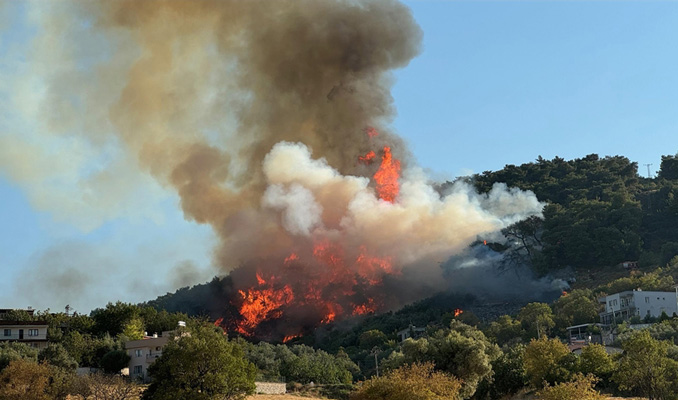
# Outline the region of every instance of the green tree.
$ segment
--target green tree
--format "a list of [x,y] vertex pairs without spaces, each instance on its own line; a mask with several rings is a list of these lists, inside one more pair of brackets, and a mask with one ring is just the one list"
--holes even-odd
[[126,351],[122,350],[112,350],[104,355],[101,359],[99,363],[100,366],[106,373],[113,374],[119,373],[122,369],[128,366],[130,359],[130,357]]
[[49,343],[47,347],[40,351],[38,358],[38,362],[45,362],[53,366],[69,370],[75,370],[78,366],[77,362],[60,343]]
[[497,399],[515,394],[528,385],[528,381],[524,363],[524,355],[525,345],[521,344],[517,344],[503,349],[501,356],[492,363],[493,374],[491,378],[486,378],[482,383],[474,397],[480,399],[486,398]]
[[106,334],[112,336],[116,336],[122,333],[126,325],[133,319],[138,317],[140,311],[138,306],[117,301],[115,304],[109,302],[104,309],[99,308],[92,311],[90,315],[94,323],[92,330],[94,334],[100,336]]
[[143,339],[144,333],[144,325],[143,321],[139,318],[136,317],[129,320],[125,325],[121,334],[123,336],[129,340],[138,340]]
[[549,332],[555,325],[553,318],[553,313],[548,304],[542,303],[534,302],[528,304],[522,308],[518,315],[518,320],[520,320],[523,328],[530,337],[538,338],[542,335],[547,335]]
[[2,342],[0,345],[0,371],[9,365],[11,361],[24,359],[28,361],[37,362],[38,353],[37,349],[31,347],[23,343],[9,342]]
[[498,345],[502,346],[505,344],[512,342],[519,341],[526,333],[522,328],[520,321],[515,320],[508,315],[504,315],[492,322],[485,332],[489,338],[493,339]]
[[557,326],[562,330],[569,326],[595,322],[599,318],[598,314],[599,306],[592,291],[588,289],[575,289],[566,295],[562,296],[553,303],[554,319]]
[[253,392],[256,369],[254,365],[245,359],[244,354],[240,346],[228,341],[224,335],[217,333],[213,327],[196,326],[189,332],[180,334],[175,340],[170,340],[163,350],[163,355],[150,366],[149,371],[152,381],[142,397],[146,400],[183,400],[240,399]]
[[13,309],[15,310],[10,310],[3,315],[2,319],[10,321],[25,322],[36,321],[35,317],[28,313],[27,311],[23,310]]
[[375,347],[381,347],[385,345],[388,341],[387,337],[384,333],[379,330],[369,330],[361,334],[359,338],[359,346],[363,349],[370,350]]
[[61,343],[68,352],[79,365],[83,365],[83,357],[87,352],[88,349],[89,335],[84,335],[77,331],[71,331],[64,335],[63,339]]
[[492,362],[500,356],[501,352],[497,345],[490,342],[481,331],[453,319],[449,329],[437,331],[428,338],[423,338],[416,340],[408,339],[403,343],[401,352],[394,352],[384,364],[392,368],[416,362],[432,362],[437,369],[452,374],[463,382],[459,395],[463,398],[470,398],[474,393],[482,380],[492,375]]
[[651,400],[669,398],[672,392],[672,388],[678,377],[678,362],[667,357],[669,343],[653,339],[647,330],[634,332],[630,338],[622,343],[623,353],[619,361],[619,366],[612,379],[619,384],[620,389],[630,391],[635,394],[647,397]]
[[658,176],[663,179],[672,180],[678,180],[678,156],[665,155],[661,157],[660,172],[659,170]]
[[542,387],[544,383],[555,383],[568,380],[572,372],[569,368],[569,359],[572,355],[566,345],[556,339],[550,339],[543,337],[537,340],[532,339],[525,349],[524,356],[525,369],[531,384],[537,388]]
[[392,371],[381,377],[374,377],[363,384],[357,392],[351,395],[350,400],[457,400],[461,386],[460,380],[443,372],[435,371],[432,363],[415,363],[408,366],[404,366]]
[[608,386],[612,375],[615,369],[615,364],[611,357],[607,352],[604,346],[599,344],[589,344],[582,349],[579,362],[580,371],[585,375],[594,375],[600,379],[600,383],[604,386]]

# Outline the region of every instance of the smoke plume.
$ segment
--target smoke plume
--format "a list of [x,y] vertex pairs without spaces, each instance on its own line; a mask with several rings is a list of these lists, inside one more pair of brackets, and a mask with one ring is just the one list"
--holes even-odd
[[[390,92],[393,69],[405,67],[419,51],[422,35],[409,10],[397,1],[233,0],[128,1],[35,3],[29,12],[40,27],[29,55],[32,76],[42,84],[38,94],[15,96],[14,105],[40,121],[41,133],[26,139],[10,133],[2,136],[0,149],[22,144],[33,147],[25,153],[42,157],[53,143],[75,143],[84,149],[75,167],[63,166],[66,171],[90,170],[86,178],[72,172],[73,190],[90,189],[89,205],[110,193],[131,193],[151,175],[160,187],[177,192],[185,218],[211,226],[219,238],[214,261],[223,273],[239,268],[253,273],[232,274],[234,285],[241,288],[241,309],[258,306],[265,290],[276,309],[253,311],[260,320],[279,316],[286,305],[321,313],[313,324],[328,320],[330,315],[369,312],[393,306],[394,294],[379,297],[377,292],[399,285],[411,293],[423,292],[422,288],[439,287],[442,274],[438,264],[467,246],[480,234],[494,232],[525,217],[540,214],[542,206],[532,194],[497,185],[489,194],[480,195],[460,182],[441,195],[414,164],[402,140],[389,129],[395,113]],[[44,164],[38,172],[32,169],[10,175],[14,180],[33,186],[55,170]],[[394,175],[384,184],[373,182],[387,159]],[[2,156],[5,169],[27,162]],[[322,300],[322,311],[309,305],[315,297]],[[66,199],[42,206],[59,209]],[[392,191],[390,196],[380,196],[381,185]],[[126,208],[138,206],[137,197]]]

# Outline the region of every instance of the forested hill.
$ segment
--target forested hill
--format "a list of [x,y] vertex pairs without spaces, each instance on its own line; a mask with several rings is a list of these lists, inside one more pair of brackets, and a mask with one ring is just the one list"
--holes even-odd
[[543,272],[566,266],[594,268],[614,265],[624,261],[640,261],[641,266],[663,265],[678,253],[678,156],[663,156],[657,178],[646,178],[639,176],[637,163],[620,156],[599,158],[595,153],[582,158],[568,161],[558,157],[548,160],[539,157],[536,161],[518,166],[508,165],[502,170],[475,175],[469,179],[479,191],[487,193],[496,182],[503,182],[510,186],[533,191],[540,200],[547,203],[543,221],[537,220],[519,227],[518,235],[522,237],[533,235],[538,242],[533,259],[535,267]]
[[[538,272],[545,273],[567,266],[591,270],[615,265],[623,261],[639,261],[642,267],[663,266],[678,253],[678,156],[663,156],[658,177],[650,179],[639,176],[637,163],[620,156],[601,158],[594,154],[582,158],[568,161],[557,157],[552,160],[539,159],[519,166],[509,165],[499,171],[487,172],[463,179],[473,183],[480,192],[488,192],[495,183],[503,182],[509,186],[533,191],[541,201],[547,203],[543,220],[534,218],[518,223],[504,231],[509,241],[521,241],[524,246],[515,248],[504,243],[490,244],[493,250],[503,252],[509,262],[525,263],[529,261]],[[237,315],[238,311],[224,299],[232,298],[234,291],[231,280],[229,276],[215,279],[208,283],[180,289],[173,294],[167,294],[149,302],[154,308],[208,316],[213,319],[222,316]],[[514,259],[510,257],[511,249],[518,256]]]

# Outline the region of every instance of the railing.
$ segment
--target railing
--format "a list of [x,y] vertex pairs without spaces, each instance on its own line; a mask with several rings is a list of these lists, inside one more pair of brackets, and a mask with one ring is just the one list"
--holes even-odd
[[157,353],[147,354],[146,357],[148,359],[156,359],[162,356],[162,352],[155,352]]

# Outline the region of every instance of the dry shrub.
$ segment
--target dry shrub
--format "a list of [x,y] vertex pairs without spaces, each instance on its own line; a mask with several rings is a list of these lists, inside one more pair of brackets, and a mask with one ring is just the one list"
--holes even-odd
[[458,400],[461,387],[461,381],[446,373],[435,371],[432,363],[416,363],[411,365],[402,367],[388,373],[382,377],[375,377],[364,383],[360,389],[349,398],[352,400]]
[[585,376],[581,374],[576,374],[570,382],[559,383],[559,384],[552,386],[547,386],[536,394],[540,400],[603,400],[607,397],[601,394],[593,388],[599,379],[592,375]]

